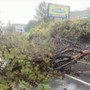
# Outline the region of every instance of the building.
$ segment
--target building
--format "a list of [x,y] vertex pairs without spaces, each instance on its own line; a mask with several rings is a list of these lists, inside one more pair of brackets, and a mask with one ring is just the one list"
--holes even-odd
[[25,30],[26,25],[24,24],[11,24],[10,21],[7,25],[1,28],[0,29],[0,34],[2,31],[2,34],[4,34],[8,32],[17,32],[21,34],[22,34],[26,31]]
[[27,25],[23,24],[12,24],[11,26],[13,27],[16,32],[23,33],[25,32],[25,26]]

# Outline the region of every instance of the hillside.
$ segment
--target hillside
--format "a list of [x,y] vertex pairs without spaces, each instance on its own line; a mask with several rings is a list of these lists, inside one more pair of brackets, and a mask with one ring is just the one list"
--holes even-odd
[[85,17],[90,18],[90,8],[85,9],[87,10],[77,11],[72,11],[70,14],[70,18],[73,19],[85,18],[87,18]]

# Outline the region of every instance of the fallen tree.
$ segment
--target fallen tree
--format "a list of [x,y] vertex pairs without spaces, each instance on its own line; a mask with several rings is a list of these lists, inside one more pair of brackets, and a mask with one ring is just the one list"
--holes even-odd
[[[75,63],[86,56],[85,56],[90,55],[90,50],[83,50],[83,51],[82,50],[78,50],[78,49],[71,49],[71,48],[70,49],[65,49],[64,51],[61,52],[61,55],[58,56],[56,55],[52,57],[52,59],[51,62],[53,62],[54,66],[56,66],[56,68],[55,69],[60,69],[69,65]],[[77,52],[77,54],[69,56],[69,55],[64,55],[66,53],[72,52],[73,54]],[[63,60],[59,60],[58,61],[54,59],[63,59]],[[60,63],[61,64],[62,63],[62,65],[60,65],[59,66],[57,64],[59,64]],[[63,62],[63,63],[62,62]]]

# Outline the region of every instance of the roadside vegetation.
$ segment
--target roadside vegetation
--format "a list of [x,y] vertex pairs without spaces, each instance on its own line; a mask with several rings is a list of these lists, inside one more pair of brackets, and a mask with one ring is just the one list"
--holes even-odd
[[[30,85],[36,87],[41,83],[43,83],[47,82],[53,78],[60,78],[61,74],[62,73],[57,73],[57,71],[53,69],[50,65],[50,58],[57,52],[65,48],[69,48],[74,47],[84,50],[85,48],[89,48],[90,44],[90,20],[67,20],[63,21],[59,20],[49,20],[46,22],[42,20],[38,25],[31,29],[28,35],[26,33],[23,35],[18,34],[20,33],[12,32],[7,32],[3,34],[1,34],[0,39],[0,54],[2,59],[8,63],[1,73],[0,79],[0,84],[3,90],[9,86],[8,83],[12,86],[17,84],[18,85],[23,82],[27,84],[28,87]],[[72,41],[74,43],[69,43],[63,40],[66,40],[64,39]],[[89,61],[90,61],[89,57],[88,60]]]

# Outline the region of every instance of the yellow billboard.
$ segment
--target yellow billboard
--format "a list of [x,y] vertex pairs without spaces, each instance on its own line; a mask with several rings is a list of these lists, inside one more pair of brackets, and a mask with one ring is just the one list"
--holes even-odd
[[68,18],[69,16],[70,11],[70,7],[69,6],[59,5],[52,4],[48,4],[48,16],[58,17],[63,18]]

